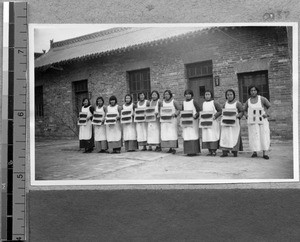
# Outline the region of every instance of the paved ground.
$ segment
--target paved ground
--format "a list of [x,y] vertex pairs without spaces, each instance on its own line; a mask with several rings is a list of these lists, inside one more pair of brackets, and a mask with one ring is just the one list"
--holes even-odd
[[183,154],[182,148],[178,148],[175,155],[166,153],[167,149],[162,152],[147,151],[125,152],[122,149],[122,154],[115,154],[91,153],[85,154],[78,150],[78,140],[51,141],[36,142],[36,180],[64,180],[68,179],[77,180],[85,179],[106,180],[139,180],[184,179],[289,179],[293,178],[293,167],[292,142],[276,143],[272,145],[270,153],[270,160],[266,160],[262,158],[250,158],[252,152],[246,151],[240,152],[238,157],[232,157],[220,158],[221,153],[219,150],[216,157],[206,157],[207,150],[203,150],[198,156],[190,157]]

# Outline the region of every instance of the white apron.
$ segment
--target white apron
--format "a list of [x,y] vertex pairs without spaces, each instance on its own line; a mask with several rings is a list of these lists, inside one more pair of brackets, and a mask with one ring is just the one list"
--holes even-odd
[[[81,125],[79,129],[79,140],[90,140],[92,136],[92,121],[90,120],[87,121],[86,125]],[[87,119],[90,119],[88,118],[92,117],[92,113],[90,112],[90,108],[91,106],[86,107],[82,106],[81,112],[86,112],[87,114]]]
[[[237,144],[239,136],[240,130],[240,126],[239,119],[237,119],[235,125],[233,126],[221,126],[221,133],[220,142],[220,146],[226,148],[232,148]],[[238,112],[236,105],[237,105],[237,101],[231,104],[230,105],[227,101],[225,104],[225,109],[232,109],[237,111]]]
[[[94,137],[95,141],[105,141],[107,140],[106,135],[106,128],[104,124],[100,124],[102,125],[94,125]],[[96,111],[97,112],[102,112],[104,113],[103,105],[100,109],[97,105],[95,112]]]
[[[105,124],[106,128],[107,141],[110,142],[120,141],[122,136],[121,127],[119,120],[118,122],[117,120],[116,124],[112,125],[106,125]],[[110,106],[107,107],[107,113],[117,113],[119,115],[118,109],[118,105],[116,105],[112,107]]]
[[[130,122],[132,123],[126,123],[122,124],[123,128],[123,137],[124,141],[135,140],[137,140],[136,127],[134,122]],[[123,110],[129,110],[133,112],[133,103],[132,103],[128,106],[127,107],[124,103],[123,106]]]
[[[171,141],[178,140],[177,127],[177,118],[172,118],[172,120],[171,122],[161,123],[161,140],[164,141]],[[165,103],[167,102],[163,101],[163,107],[168,107],[172,108],[175,113],[174,100],[173,100],[169,103]]]
[[[152,122],[148,122],[148,126],[147,135],[148,133],[147,139],[147,143],[150,144],[159,144],[160,142],[160,123],[158,119],[155,120],[157,121]],[[158,105],[159,101],[157,99],[155,107],[155,114],[158,114],[159,110],[158,109]],[[152,100],[151,99],[150,105],[152,108],[153,104]]]
[[[211,128],[202,128],[202,142],[214,142],[219,140],[220,138],[220,124],[219,119],[215,119],[214,121],[213,119],[213,123]],[[213,99],[210,101],[204,101],[203,104],[203,111],[208,111],[213,112],[214,115],[217,111],[215,108]]]
[[[186,141],[191,140],[195,140],[199,139],[199,120],[197,119],[193,119],[193,127],[183,127],[182,132],[182,136],[185,142]],[[196,109],[193,102],[193,99],[189,101],[184,101],[183,104],[183,108],[185,111],[190,110],[192,110],[194,116],[196,113]]]
[[[141,123],[136,123],[137,139],[138,142],[143,142],[147,141],[147,128],[148,124],[145,122],[139,122]],[[143,105],[140,105],[138,101],[137,106],[139,108],[146,108],[147,100],[145,100]]]
[[[263,118],[263,124],[248,124],[248,125],[249,147],[251,151],[265,151],[269,150],[270,144],[270,134],[269,123],[267,118]],[[248,108],[263,108],[261,102],[261,97],[259,94],[257,103],[253,104],[250,101],[250,99],[248,99]],[[265,113],[264,110],[263,113]]]

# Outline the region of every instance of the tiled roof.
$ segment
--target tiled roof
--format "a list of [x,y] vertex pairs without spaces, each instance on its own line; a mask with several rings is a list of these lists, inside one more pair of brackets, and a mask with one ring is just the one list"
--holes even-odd
[[196,34],[205,32],[207,28],[199,27],[135,27],[131,28],[115,28],[67,40],[53,43],[49,51],[35,60],[35,68],[39,68],[49,66],[55,64],[61,64],[84,59],[87,58],[92,58],[140,48],[144,46],[148,46],[160,44],[184,38],[187,38]]

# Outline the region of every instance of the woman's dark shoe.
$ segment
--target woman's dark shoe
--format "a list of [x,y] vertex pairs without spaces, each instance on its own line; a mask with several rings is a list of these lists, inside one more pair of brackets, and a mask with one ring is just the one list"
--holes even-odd
[[212,156],[212,153],[209,153],[205,156]]
[[173,148],[171,153],[173,154],[176,154],[176,150],[174,149]]
[[234,157],[237,157],[237,152],[235,151],[231,152],[233,153]]
[[87,149],[82,153],[91,153],[93,150],[93,148],[89,149]]
[[142,147],[144,148],[140,151],[147,151],[147,148],[146,147]]
[[171,148],[166,152],[168,153],[172,153],[172,148]]
[[212,152],[211,156],[216,156],[216,152]]
[[269,159],[269,156],[267,155],[263,155],[263,158],[267,160]]
[[152,147],[150,147],[149,146],[148,151],[152,151]]
[[162,151],[161,147],[159,147],[157,146],[155,150],[157,152],[158,152]]
[[223,150],[222,153],[223,154],[219,157],[228,157],[228,155],[229,151],[225,150]]
[[257,157],[257,153],[255,152],[254,151],[251,157],[252,158],[253,158]]

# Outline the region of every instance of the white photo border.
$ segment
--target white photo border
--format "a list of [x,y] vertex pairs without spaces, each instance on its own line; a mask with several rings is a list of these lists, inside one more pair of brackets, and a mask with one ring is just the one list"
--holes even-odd
[[[28,83],[29,89],[29,107],[30,139],[29,168],[30,186],[63,186],[86,185],[141,185],[147,184],[151,185],[158,184],[173,184],[171,185],[182,184],[196,185],[203,184],[228,184],[251,183],[276,183],[299,182],[299,143],[298,120],[298,36],[298,22],[271,22],[273,23],[260,22],[254,23],[250,22],[248,23],[190,23],[168,24],[28,24],[29,33],[29,49],[28,53],[29,57],[29,61],[28,65],[29,77]],[[83,27],[87,25],[98,25],[102,27],[107,27],[111,28],[116,27],[231,27],[238,26],[242,27],[253,26],[279,26],[292,27],[292,41],[293,39],[292,48],[293,53],[292,55],[293,103],[293,179],[220,179],[203,180],[199,179],[185,180],[120,180],[44,180],[35,180],[35,113],[34,96],[35,88],[34,63],[34,30],[38,28],[44,28],[71,27]]]

